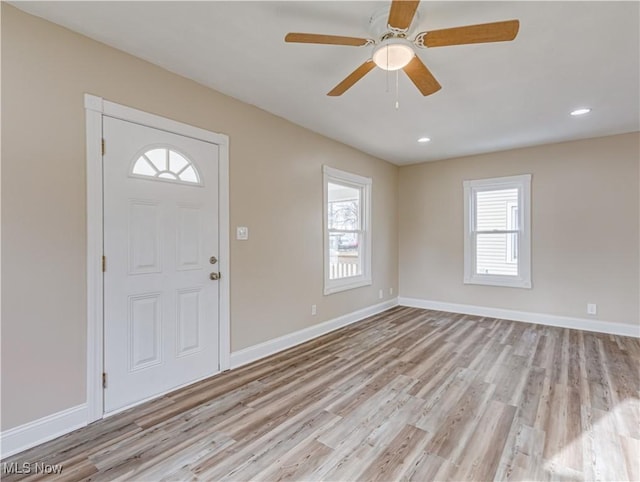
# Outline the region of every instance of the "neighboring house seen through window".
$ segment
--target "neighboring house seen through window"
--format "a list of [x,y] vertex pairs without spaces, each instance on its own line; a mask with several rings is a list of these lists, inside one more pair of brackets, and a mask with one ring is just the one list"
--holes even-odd
[[531,288],[530,251],[530,189],[531,175],[523,175],[500,178],[464,181],[465,224],[464,283],[480,284],[527,288]]
[[324,166],[323,170],[324,188],[324,263],[325,267],[324,284],[324,293],[328,294],[371,284],[371,260],[370,205],[371,179]]

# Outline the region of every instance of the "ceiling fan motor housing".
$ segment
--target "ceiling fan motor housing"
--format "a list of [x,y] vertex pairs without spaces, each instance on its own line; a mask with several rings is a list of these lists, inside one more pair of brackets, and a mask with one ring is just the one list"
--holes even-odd
[[[381,40],[395,29],[390,29],[388,24],[389,18],[389,8],[382,8],[377,11],[370,17],[369,24],[369,31],[372,37],[377,40]],[[419,12],[416,11],[410,28],[404,33],[408,38],[408,31],[410,30],[414,30],[413,27],[419,25],[420,17]]]

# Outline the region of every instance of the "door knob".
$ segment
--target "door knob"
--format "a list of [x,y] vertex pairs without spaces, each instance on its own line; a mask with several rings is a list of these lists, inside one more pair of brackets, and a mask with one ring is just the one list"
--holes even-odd
[[210,273],[210,279],[213,280],[219,280],[221,278],[221,274],[219,273],[214,272]]

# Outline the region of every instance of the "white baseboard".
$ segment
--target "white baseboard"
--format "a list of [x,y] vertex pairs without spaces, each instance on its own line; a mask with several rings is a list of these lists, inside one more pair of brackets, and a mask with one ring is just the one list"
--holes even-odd
[[255,345],[231,353],[230,360],[231,369],[247,364],[300,344],[335,330],[382,312],[398,305],[398,298],[393,299],[362,309],[283,336]]
[[87,421],[88,413],[86,404],[82,404],[2,432],[0,440],[0,458],[3,460],[12,455],[60,436],[87,425]]
[[570,317],[539,313],[461,304],[427,300],[413,298],[399,297],[399,305],[404,306],[480,316],[526,322],[544,325],[618,335],[640,337],[640,326],[615,322],[591,319]]

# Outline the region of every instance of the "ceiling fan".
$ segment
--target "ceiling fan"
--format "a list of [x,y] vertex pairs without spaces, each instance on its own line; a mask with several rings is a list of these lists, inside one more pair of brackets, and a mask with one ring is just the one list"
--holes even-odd
[[412,41],[406,38],[419,4],[419,0],[392,0],[388,16],[384,15],[386,22],[380,30],[381,34],[378,40],[362,38],[304,33],[288,33],[285,37],[285,42],[358,46],[374,46],[372,56],[332,89],[327,95],[339,97],[376,66],[389,71],[402,69],[425,97],[440,90],[441,86],[426,66],[416,54],[415,49],[479,43],[510,41],[516,37],[519,29],[519,20],[512,20],[458,27],[418,33]]

